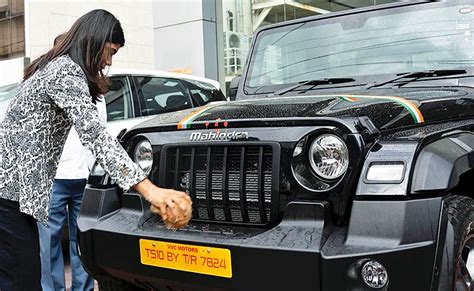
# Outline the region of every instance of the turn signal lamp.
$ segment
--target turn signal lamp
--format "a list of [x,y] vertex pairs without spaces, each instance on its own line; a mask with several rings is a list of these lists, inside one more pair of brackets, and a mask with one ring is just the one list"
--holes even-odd
[[399,183],[403,181],[404,174],[405,170],[405,166],[403,162],[374,162],[369,165],[366,176],[366,180],[369,182],[382,182],[380,183],[389,182],[397,182]]

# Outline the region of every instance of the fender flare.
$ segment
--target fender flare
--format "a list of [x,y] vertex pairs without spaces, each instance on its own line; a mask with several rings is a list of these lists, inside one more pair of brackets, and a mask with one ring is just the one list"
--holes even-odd
[[454,231],[453,226],[449,223],[447,209],[445,201],[443,201],[440,213],[440,218],[439,220],[436,251],[432,276],[431,286],[430,290],[442,291],[451,289],[452,283],[452,276],[454,275],[454,271],[452,267],[454,256]]
[[426,145],[420,151],[413,171],[411,187],[411,193],[421,193],[431,191],[439,191],[446,192],[458,185],[461,175],[474,168],[474,134],[469,132],[458,132],[445,135],[441,138]]

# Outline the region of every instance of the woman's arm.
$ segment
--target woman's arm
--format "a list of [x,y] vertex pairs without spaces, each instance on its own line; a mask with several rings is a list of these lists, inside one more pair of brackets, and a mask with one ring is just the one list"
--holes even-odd
[[181,227],[189,221],[191,213],[191,199],[185,193],[173,190],[160,188],[147,179],[147,175],[130,158],[128,154],[116,140],[109,135],[99,118],[98,112],[92,101],[85,78],[79,66],[71,61],[65,61],[55,76],[51,76],[51,80],[46,89],[48,94],[57,106],[61,108],[72,122],[84,147],[92,151],[97,160],[114,181],[125,191],[132,187],[155,207],[167,225]]

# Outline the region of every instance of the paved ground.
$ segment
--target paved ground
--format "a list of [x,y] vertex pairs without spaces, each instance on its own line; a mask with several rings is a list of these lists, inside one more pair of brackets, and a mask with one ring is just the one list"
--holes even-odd
[[[65,265],[65,270],[66,286],[69,287],[71,286],[71,270],[70,265],[68,260]],[[97,282],[95,282],[94,290],[97,291],[99,290],[97,284]],[[70,290],[68,287],[66,291],[68,291]]]
[[[63,229],[62,245],[63,255],[65,259],[65,274],[66,286],[67,290],[65,291],[69,291],[71,286],[72,281],[71,280],[71,268],[69,258],[69,246],[68,233],[68,229],[66,225],[65,225]],[[97,282],[95,282],[94,290],[96,291],[99,290],[97,284]]]

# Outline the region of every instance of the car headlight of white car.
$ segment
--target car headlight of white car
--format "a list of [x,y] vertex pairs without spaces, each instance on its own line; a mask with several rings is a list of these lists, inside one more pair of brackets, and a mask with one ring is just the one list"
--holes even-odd
[[135,161],[144,172],[148,175],[151,171],[153,164],[153,152],[151,143],[147,140],[146,139],[141,141],[136,145],[134,153],[134,159]]

